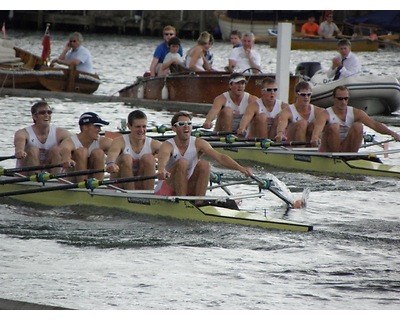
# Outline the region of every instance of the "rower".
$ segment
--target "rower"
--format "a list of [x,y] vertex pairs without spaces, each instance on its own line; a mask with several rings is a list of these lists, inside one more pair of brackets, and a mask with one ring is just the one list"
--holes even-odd
[[319,146],[320,151],[335,152],[358,152],[362,142],[363,136],[363,124],[377,132],[392,136],[396,141],[400,141],[400,135],[390,129],[383,124],[372,119],[362,110],[348,106],[348,101],[350,97],[349,90],[344,86],[337,86],[333,91],[333,96],[334,102],[333,106],[325,110],[317,115],[314,129],[312,134],[311,141],[312,145]]

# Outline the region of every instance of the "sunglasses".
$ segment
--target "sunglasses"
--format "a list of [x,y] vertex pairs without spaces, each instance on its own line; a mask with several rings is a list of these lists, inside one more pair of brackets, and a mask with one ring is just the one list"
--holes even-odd
[[43,110],[35,112],[35,115],[43,115],[47,114],[50,115],[54,112],[51,110]]
[[178,122],[177,122],[173,125],[176,127],[182,127],[186,125],[187,126],[191,126],[192,124],[192,122],[190,121],[180,121]]
[[173,36],[176,34],[172,33],[164,33],[165,36]]
[[304,97],[309,97],[313,94],[311,93],[297,92],[298,95]]
[[338,100],[343,101],[343,100],[347,101],[349,98],[350,97],[336,97]]
[[265,92],[273,92],[271,91],[275,92],[279,89],[277,88],[263,88],[262,91]]

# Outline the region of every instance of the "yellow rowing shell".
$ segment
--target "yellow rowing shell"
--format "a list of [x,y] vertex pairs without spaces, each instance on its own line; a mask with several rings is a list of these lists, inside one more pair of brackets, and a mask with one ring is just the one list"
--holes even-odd
[[[173,197],[157,196],[150,192],[136,191],[123,192],[112,189],[99,187],[93,191],[78,189],[59,190],[30,194],[17,195],[11,197],[25,202],[40,204],[50,206],[80,206],[85,205],[97,207],[122,210],[141,214],[168,217],[183,220],[192,220],[217,223],[219,222],[272,229],[295,231],[313,231],[313,226],[283,219],[266,216],[260,213],[255,213],[222,207],[216,204],[224,202],[230,196],[212,197]],[[39,184],[28,182],[3,185],[0,185],[0,192],[7,192],[19,190],[24,190],[28,188],[37,189]],[[196,206],[192,200],[203,200],[210,204],[203,206]],[[262,196],[262,193],[256,193],[253,198]],[[46,187],[50,186],[53,182],[47,182]],[[57,186],[61,183],[53,183]],[[114,210],[110,210],[111,215]],[[97,212],[93,210],[93,215]]]

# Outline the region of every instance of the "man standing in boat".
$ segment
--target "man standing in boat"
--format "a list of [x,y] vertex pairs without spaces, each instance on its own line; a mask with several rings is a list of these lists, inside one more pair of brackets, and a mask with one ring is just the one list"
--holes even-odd
[[334,80],[342,79],[357,73],[361,71],[361,63],[359,59],[355,54],[351,52],[351,42],[346,39],[341,39],[338,43],[338,47],[339,55],[335,56],[332,60],[332,66],[328,71],[326,75]]
[[[34,124],[31,126],[16,131],[14,138],[15,151],[15,155],[17,159],[17,167],[37,166],[39,165],[60,164],[61,162],[60,150],[59,146],[65,139],[69,138],[71,134],[68,130],[51,125],[52,114],[53,112],[46,101],[41,101],[34,104],[31,108],[32,117]],[[53,173],[59,172],[61,168],[55,168],[50,170]]]
[[217,118],[215,129],[217,131],[235,131],[239,126],[240,120],[248,105],[256,101],[259,98],[245,91],[245,87],[247,82],[245,77],[239,73],[232,73],[229,78],[229,86],[230,90],[221,94],[214,99],[212,107],[208,113],[205,121],[202,126],[206,129],[212,129],[212,121]]
[[310,104],[312,92],[310,84],[308,82],[302,81],[297,84],[295,88],[296,94],[296,100],[294,104],[290,104],[289,107],[281,111],[279,115],[278,125],[277,126],[275,140],[279,142],[284,140],[305,142],[310,140],[314,127],[315,117],[325,109]]
[[237,130],[238,134],[246,135],[246,131],[248,131],[247,137],[259,137],[271,139],[275,138],[276,134],[276,129],[278,122],[278,116],[281,111],[288,108],[288,104],[276,98],[278,88],[275,79],[268,77],[262,81],[261,97],[254,102],[248,105],[243,115]]
[[323,38],[328,39],[334,38],[334,35],[341,36],[342,34],[338,27],[333,21],[333,14],[334,13],[330,12],[326,15],[326,20],[321,23],[318,30],[318,34]]
[[[168,54],[169,50],[168,43],[170,39],[176,36],[176,28],[170,25],[164,27],[163,32],[163,37],[164,41],[160,44],[157,47],[154,52],[150,67],[150,76],[155,77],[158,73],[159,69],[164,60],[165,56]],[[183,55],[183,49],[181,45],[178,51],[178,52],[182,57]]]
[[75,65],[77,70],[83,72],[94,74],[92,62],[92,56],[89,50],[82,45],[83,41],[83,37],[81,33],[75,32],[69,35],[69,39],[62,52],[58,58],[52,61],[51,65],[52,67],[55,63],[68,66],[69,67]]
[[203,155],[207,156],[217,161],[226,168],[237,170],[247,176],[252,176],[252,169],[243,167],[231,158],[216,151],[212,147],[206,140],[192,136],[192,116],[186,112],[178,112],[173,117],[171,121],[172,128],[176,136],[164,142],[161,146],[158,157],[158,171],[157,175],[159,180],[155,190],[155,194],[169,196],[173,195],[184,196],[190,195],[197,196],[205,196],[210,176],[210,162],[199,158]]
[[[146,136],[147,128],[147,117],[145,113],[139,110],[134,110],[128,116],[127,125],[131,133],[115,138],[112,143],[107,156],[106,165],[107,172],[111,173],[114,178],[122,178],[136,176],[151,176],[155,175],[156,162],[155,158],[161,146],[161,142]],[[133,190],[154,190],[155,179],[150,179],[142,181],[124,183],[122,188]]]
[[317,115],[314,130],[311,139],[311,143],[315,146],[320,146],[320,151],[333,152],[358,152],[362,142],[363,136],[363,124],[377,132],[392,136],[396,141],[400,141],[400,135],[391,130],[384,125],[370,118],[363,110],[348,106],[349,94],[349,90],[344,86],[338,86],[333,91],[334,105],[325,110]]
[[[72,135],[71,137],[63,141],[60,145],[61,161],[64,165],[64,169],[71,171],[79,171],[91,169],[104,169],[105,157],[111,145],[112,139],[105,137],[100,137],[99,134],[103,125],[107,125],[110,123],[103,120],[95,112],[86,112],[81,115],[79,119],[80,133]],[[67,178],[74,182],[82,181],[88,178],[87,176],[83,175],[81,176]],[[104,177],[104,172],[100,172],[92,175],[98,180],[102,180]]]
[[254,49],[255,38],[254,34],[250,32],[243,33],[242,42],[242,46],[234,48],[231,53],[228,59],[228,72],[240,72],[242,73],[247,72],[251,74],[257,74],[261,72],[261,57],[259,53]]

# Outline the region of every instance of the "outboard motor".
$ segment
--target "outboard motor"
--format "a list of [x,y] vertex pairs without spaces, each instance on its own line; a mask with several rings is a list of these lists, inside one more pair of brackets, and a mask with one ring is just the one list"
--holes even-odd
[[297,65],[295,73],[296,75],[303,76],[304,80],[309,81],[316,72],[322,69],[321,64],[320,62],[302,62]]

